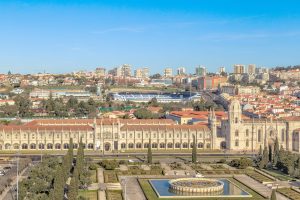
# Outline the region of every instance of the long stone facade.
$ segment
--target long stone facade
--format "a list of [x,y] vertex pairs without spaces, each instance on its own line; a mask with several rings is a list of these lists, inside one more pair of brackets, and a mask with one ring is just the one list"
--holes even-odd
[[214,111],[210,111],[208,122],[194,125],[178,125],[174,121],[169,119],[135,120],[131,119],[127,120],[123,119],[58,119],[34,120],[28,123],[20,125],[16,125],[0,126],[0,150],[37,150],[41,149],[52,150],[57,150],[68,149],[69,138],[73,138],[75,148],[77,148],[81,137],[86,149],[104,151],[102,152],[121,151],[133,151],[148,148],[150,140],[153,149],[170,150],[192,149],[194,136],[198,149],[223,149],[241,151],[256,151],[262,146],[271,148],[277,136],[280,145],[286,149],[291,151],[300,152],[299,143],[300,117],[291,117],[279,120],[265,119],[255,119],[243,118],[241,107],[237,100],[233,100],[229,106],[228,119],[218,122],[217,121]]

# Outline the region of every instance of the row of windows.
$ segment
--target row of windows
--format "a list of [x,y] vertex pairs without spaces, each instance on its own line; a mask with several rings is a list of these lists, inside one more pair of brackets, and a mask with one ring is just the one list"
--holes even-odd
[[[281,134],[281,141],[283,142],[285,139],[285,129],[282,129]],[[261,130],[258,130],[258,133],[257,138],[258,142],[261,142]],[[237,129],[235,132],[235,137],[239,137],[239,132]],[[269,134],[271,138],[272,136],[273,138],[274,132],[272,130],[271,130]],[[249,135],[249,131],[250,130],[246,129],[246,137],[250,136]]]
[[[42,143],[41,143],[37,145],[34,143],[33,143],[29,145],[25,143],[20,146],[19,144],[14,144],[12,145],[8,143],[7,143],[4,145],[5,149],[19,149],[21,146],[21,149],[55,149],[61,149],[61,148],[65,149],[69,149],[69,145],[70,144],[66,143],[62,145],[60,143],[56,143],[54,146],[52,143],[49,143],[46,145]],[[83,144],[83,147],[88,149],[92,149],[94,148],[94,144],[90,143],[87,145]],[[76,149],[78,148],[78,144],[74,143],[73,146],[74,149]]]
[[[148,148],[149,144],[150,143],[145,143],[142,145],[142,143],[136,143],[134,146],[134,143],[129,143],[127,146],[126,143],[121,143],[121,149],[126,149],[126,145],[129,149],[136,147],[134,148],[142,148],[143,145],[144,148]],[[173,143],[156,143],[152,143],[151,146],[153,148],[170,148],[174,148],[174,147]],[[175,148],[188,148],[188,143],[175,143]],[[197,148],[204,148],[204,144],[202,143],[198,143],[197,146]],[[206,148],[211,148],[211,147],[210,143],[207,143],[206,146]],[[190,146],[190,148],[193,148],[193,143],[191,143]]]
[[[180,135],[182,135],[182,138],[188,138],[188,134],[184,133],[186,134],[182,134],[184,135],[178,133],[174,135],[176,138],[180,138]],[[134,134],[133,133],[129,133],[128,136],[128,138],[134,138]],[[141,133],[137,133],[136,135],[135,133],[136,138],[141,138],[142,134]],[[155,138],[159,135],[155,133],[153,135],[152,133],[152,138]],[[160,136],[160,138],[164,138],[165,136],[165,134],[161,133]],[[169,133],[168,138],[173,138],[173,134]],[[124,138],[126,138],[126,134],[124,132],[122,135],[122,138],[126,139]],[[149,138],[149,135],[151,134],[146,133],[145,136],[145,138]],[[197,137],[202,138],[202,133],[201,133],[197,135],[199,136]],[[210,135],[207,135],[207,138],[210,138]],[[192,137],[195,136],[194,133]]]
[[[70,134],[64,134],[64,136],[67,140],[70,136],[73,138],[77,138],[77,134],[73,134],[69,135]],[[18,133],[16,133],[12,136],[16,139],[19,139],[20,134]],[[30,134],[31,138],[31,139],[35,139],[37,135],[35,134]],[[58,134],[54,134],[54,137],[59,138],[61,137],[61,134],[57,133]],[[23,139],[26,139],[30,136],[27,134],[23,134]],[[8,134],[7,132],[6,137],[8,139],[12,138],[11,137],[11,134]],[[51,132],[49,135],[48,133],[48,138],[52,138],[53,136],[53,135]],[[90,133],[89,136],[90,139],[94,138],[93,137],[93,133]],[[80,136],[81,138],[85,138],[85,134],[81,134]],[[41,134],[39,134],[40,138],[43,138],[43,135]],[[2,133],[0,136],[1,137],[2,137]]]

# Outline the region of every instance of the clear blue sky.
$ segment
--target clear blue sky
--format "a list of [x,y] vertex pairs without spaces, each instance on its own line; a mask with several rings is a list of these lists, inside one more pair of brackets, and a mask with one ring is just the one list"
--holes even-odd
[[39,0],[24,0],[20,1],[8,0],[0,0],[0,72],[5,73],[10,70],[14,73],[53,72],[60,73],[82,69],[91,70],[99,66],[110,68],[125,63],[131,64],[135,68],[141,66],[147,66],[151,69],[151,73],[162,72],[163,67],[172,67],[185,66],[189,72],[194,72],[195,66],[200,64],[206,66],[209,71],[214,71],[223,65],[230,72],[234,63],[248,64],[253,63],[259,66],[295,65],[300,63],[300,1],[258,0],[245,1],[239,0],[151,0],[145,1],[139,0],[105,0],[101,1],[83,0],[79,1],[73,0]]

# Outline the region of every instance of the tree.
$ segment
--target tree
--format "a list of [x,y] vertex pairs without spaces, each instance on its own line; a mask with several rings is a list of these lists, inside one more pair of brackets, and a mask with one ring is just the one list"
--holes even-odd
[[134,114],[136,118],[141,119],[149,119],[158,118],[159,116],[154,114],[150,111],[145,108],[140,108],[136,110],[133,114]]
[[155,75],[154,73],[151,77],[150,75],[150,79],[161,79],[162,78],[161,74],[157,73]]
[[276,137],[274,145],[274,157],[273,161],[276,166],[279,159],[279,147],[278,138]]
[[27,98],[25,98],[21,96],[17,96],[15,99],[15,104],[18,110],[19,116],[20,117],[28,117],[32,115],[31,110],[30,112],[31,105],[31,101]]
[[260,169],[265,168],[268,163],[269,158],[268,151],[267,147],[265,147],[263,151],[262,159],[261,160],[259,164],[259,167]]
[[277,200],[276,194],[276,190],[274,189],[273,189],[271,194],[271,198],[269,199],[273,200]]
[[151,139],[149,139],[148,150],[147,158],[147,162],[150,164],[152,164],[152,151],[151,144],[152,146],[151,141]]
[[157,100],[158,99],[154,97],[155,98],[153,98],[147,103],[151,106],[158,107],[159,105]]
[[192,157],[192,163],[196,163],[197,161],[197,148],[196,144],[195,135],[193,135],[193,142]]
[[78,189],[78,181],[75,179],[79,178],[74,176],[71,180],[70,183],[68,193],[68,200],[75,200],[77,199]]
[[65,183],[64,179],[63,170],[61,166],[59,166],[57,170],[56,175],[54,180],[54,184],[53,195],[54,199],[52,200],[63,200],[64,198],[64,191]]
[[78,102],[77,98],[76,98],[72,96],[71,96],[66,105],[67,108],[69,109],[73,108],[71,109],[75,109],[77,107],[78,103]]

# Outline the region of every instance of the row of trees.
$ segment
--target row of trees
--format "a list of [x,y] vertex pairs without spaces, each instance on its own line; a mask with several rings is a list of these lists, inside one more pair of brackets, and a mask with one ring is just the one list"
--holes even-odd
[[256,159],[257,166],[261,169],[264,168],[270,168],[274,166],[275,166],[280,170],[287,174],[292,176],[299,177],[300,175],[300,156],[297,154],[292,153],[289,151],[284,150],[282,146],[279,149],[279,145],[278,140],[276,137],[274,144],[274,149],[265,147],[262,151],[262,148],[260,147],[259,153]]
[[28,178],[21,182],[20,185],[19,195],[20,199],[34,199],[57,200],[63,200],[67,196],[69,200],[76,200],[78,195],[79,188],[86,189],[90,182],[90,176],[89,172],[84,156],[84,151],[83,144],[81,141],[77,152],[76,162],[74,162],[73,143],[72,138],[69,145],[69,149],[66,155],[61,159],[57,157],[47,157],[38,165],[32,168]]

